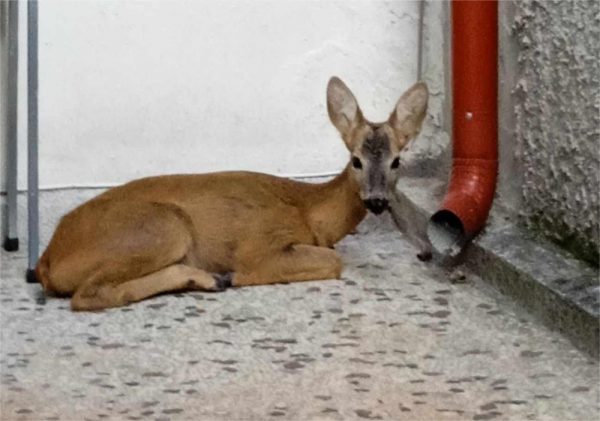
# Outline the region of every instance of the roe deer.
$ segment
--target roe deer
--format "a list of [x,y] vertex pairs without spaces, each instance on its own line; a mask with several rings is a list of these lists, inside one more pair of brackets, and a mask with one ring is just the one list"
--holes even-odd
[[198,290],[219,291],[227,287],[339,278],[342,270],[341,259],[332,246],[354,229],[366,214],[366,209],[378,214],[388,209],[388,198],[398,179],[399,153],[409,140],[417,135],[426,112],[428,93],[425,83],[417,83],[403,94],[386,123],[372,123],[364,118],[353,94],[339,78],[333,76],[327,86],[327,112],[351,154],[350,162],[339,176],[323,184],[305,183],[263,174],[247,172],[227,172],[193,175],[170,175],[140,179],[109,190],[78,207],[63,217],[36,268],[36,275],[47,293],[71,297],[72,310],[94,310],[125,305],[161,293],[178,290]]

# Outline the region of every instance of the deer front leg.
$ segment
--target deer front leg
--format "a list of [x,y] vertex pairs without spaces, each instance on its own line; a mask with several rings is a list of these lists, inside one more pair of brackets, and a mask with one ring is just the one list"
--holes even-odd
[[342,265],[341,259],[335,250],[323,247],[299,244],[291,247],[274,254],[262,260],[254,267],[235,273],[232,282],[233,286],[242,286],[268,284],[283,282],[292,282],[331,279],[339,279],[341,275]]

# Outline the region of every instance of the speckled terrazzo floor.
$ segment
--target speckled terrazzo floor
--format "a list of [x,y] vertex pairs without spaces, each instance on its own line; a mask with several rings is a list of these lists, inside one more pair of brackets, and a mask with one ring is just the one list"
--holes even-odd
[[540,325],[479,280],[468,276],[465,283],[451,283],[445,271],[415,259],[416,249],[395,230],[388,219],[369,219],[337,247],[346,264],[342,281],[326,281],[229,290],[221,294],[193,293],[162,296],[125,308],[96,313],[70,313],[67,300],[51,299],[44,305],[35,303],[37,286],[26,286],[22,276],[26,263],[25,254],[2,254],[0,293],[1,311],[1,420],[228,420],[387,419],[391,420],[496,419],[598,419],[598,363],[573,348],[567,340]]

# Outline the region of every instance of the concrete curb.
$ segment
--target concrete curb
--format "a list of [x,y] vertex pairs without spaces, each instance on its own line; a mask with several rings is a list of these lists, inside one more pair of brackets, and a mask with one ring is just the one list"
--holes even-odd
[[[600,289],[598,271],[575,259],[548,242],[535,238],[497,210],[493,209],[486,229],[466,247],[458,258],[451,262],[437,258],[438,264],[462,264],[503,293],[511,297],[524,306],[550,328],[556,329],[569,338],[575,346],[597,358],[600,353],[599,339]],[[392,213],[399,228],[421,247],[425,247],[425,229],[429,218],[440,202],[445,186],[440,180],[429,178],[413,178],[407,177],[398,182],[397,199],[392,205]]]

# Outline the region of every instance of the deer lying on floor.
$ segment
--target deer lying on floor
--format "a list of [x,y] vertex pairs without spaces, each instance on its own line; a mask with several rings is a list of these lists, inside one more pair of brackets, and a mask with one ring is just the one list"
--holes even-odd
[[178,290],[220,291],[228,287],[339,278],[342,270],[341,259],[332,246],[355,228],[366,214],[366,208],[378,215],[388,209],[388,197],[397,182],[400,152],[410,139],[417,135],[426,112],[428,93],[426,84],[418,83],[403,94],[388,120],[383,123],[371,123],[365,119],[352,93],[340,79],[333,77],[327,87],[328,115],[351,153],[351,161],[340,175],[325,184],[309,184],[257,173],[243,172],[227,172],[195,175],[172,175],[140,179],[109,190],[75,209],[63,217],[36,268],[36,275],[47,293],[71,297],[72,310],[95,310],[126,305],[160,293]]

